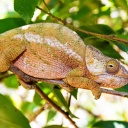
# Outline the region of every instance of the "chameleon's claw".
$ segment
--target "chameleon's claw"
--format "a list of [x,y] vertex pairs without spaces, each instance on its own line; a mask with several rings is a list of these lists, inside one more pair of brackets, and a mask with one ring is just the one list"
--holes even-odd
[[101,94],[100,92],[98,95],[93,95],[96,97],[93,99],[98,100],[100,98]]
[[100,98],[102,92],[100,88],[94,88],[91,90],[96,100]]

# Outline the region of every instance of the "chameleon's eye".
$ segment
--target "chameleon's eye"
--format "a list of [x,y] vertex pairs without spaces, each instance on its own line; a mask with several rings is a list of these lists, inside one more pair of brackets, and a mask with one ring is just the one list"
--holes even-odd
[[119,64],[116,60],[112,59],[108,61],[106,65],[106,69],[108,73],[112,73],[113,74],[118,72],[119,70]]

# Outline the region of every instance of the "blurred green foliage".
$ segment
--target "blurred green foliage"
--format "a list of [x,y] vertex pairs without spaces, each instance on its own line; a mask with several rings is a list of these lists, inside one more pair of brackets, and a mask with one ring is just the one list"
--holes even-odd
[[13,128],[30,128],[29,122],[28,121],[19,110],[16,109],[7,98],[0,94],[0,118],[1,116],[0,121],[0,127],[3,128],[8,128],[6,127],[10,128],[8,127]]
[[[102,34],[110,35],[123,38],[128,40],[128,0],[45,0],[45,4],[43,0],[14,0],[14,3],[12,0],[12,5],[14,4],[14,9],[16,10],[11,10],[7,9],[4,14],[0,14],[0,34],[6,31],[29,23],[48,22],[56,22],[61,23],[56,19],[55,19],[35,7],[38,6],[47,12],[59,18],[60,18],[69,23],[84,30],[97,33]],[[128,46],[121,43],[103,39],[101,39],[76,31],[85,42],[85,44],[90,44],[99,49],[106,55],[118,59],[123,59],[126,64],[128,60],[126,55],[121,56],[120,51],[127,53],[128,51]],[[75,117],[70,110],[67,101],[62,94],[61,89],[55,85],[51,85],[46,83],[39,83],[39,85],[44,92],[57,104],[62,108],[68,112],[71,117]],[[8,106],[14,108],[11,103],[6,100],[4,96],[0,95],[0,109],[2,106],[1,112],[8,121],[9,125],[11,123],[12,127],[15,127],[12,122],[12,120],[18,118],[14,122],[17,128],[28,128],[30,127],[24,116],[19,112],[15,115],[12,110],[12,112],[8,110],[8,113],[3,110]],[[39,95],[36,92],[33,97],[33,102],[30,102],[23,100],[21,105],[19,108],[23,114],[29,117],[31,113],[34,113],[34,110],[42,107],[45,103],[45,101],[41,99]],[[116,128],[116,126],[112,124],[116,121],[103,121],[97,122],[97,116],[93,116],[92,120],[90,120],[86,126],[96,127],[101,128]],[[2,78],[3,74],[0,74],[1,81],[5,84],[8,89],[10,88],[17,89],[19,85],[15,76],[11,76]],[[56,112],[51,109],[48,113],[46,125],[48,125],[48,122],[56,116]],[[48,128],[53,127],[57,128],[62,128],[62,125],[50,125],[52,126],[45,126]],[[128,124],[124,122],[115,122],[120,123],[125,127],[128,127]],[[8,124],[2,122],[2,128],[7,128]],[[71,93],[77,99],[77,90]],[[119,90],[127,91],[127,86],[124,87]],[[0,1],[0,5],[4,3],[4,1]],[[1,105],[6,104],[6,107]],[[17,122],[18,119],[21,122]],[[23,122],[25,122],[23,127]],[[12,97],[9,94],[7,95]],[[0,118],[3,119],[3,116]]]
[[128,127],[128,123],[127,122],[119,121],[100,121],[96,123],[93,125],[93,128],[112,128],[119,127],[123,127],[127,128]]

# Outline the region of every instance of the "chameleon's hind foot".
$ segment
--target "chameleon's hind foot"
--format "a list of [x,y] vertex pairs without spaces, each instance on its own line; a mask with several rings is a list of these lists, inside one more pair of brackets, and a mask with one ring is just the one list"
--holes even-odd
[[24,82],[22,79],[18,78],[19,83],[26,89],[31,90],[31,89],[35,89],[36,85],[32,82],[27,82],[29,83]]

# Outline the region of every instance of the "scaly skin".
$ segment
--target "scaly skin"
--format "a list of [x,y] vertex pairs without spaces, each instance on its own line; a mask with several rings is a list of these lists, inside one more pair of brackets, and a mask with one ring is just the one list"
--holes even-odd
[[[65,87],[71,86],[77,88],[82,88],[91,90],[96,99],[100,98],[101,93],[100,86],[104,86],[112,88],[117,88],[122,86],[128,83],[128,71],[124,68],[120,62],[111,58],[104,56],[100,51],[95,48],[91,46],[86,46],[80,37],[73,31],[68,28],[58,24],[52,23],[39,23],[37,24],[29,25],[14,29],[4,33],[0,35],[0,73],[8,70],[12,63],[16,68],[21,70],[21,71],[29,76],[50,80],[63,80],[66,84],[60,85]],[[18,78],[20,79],[20,83],[24,85],[24,86],[28,85],[22,78]]]

